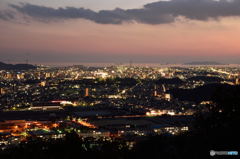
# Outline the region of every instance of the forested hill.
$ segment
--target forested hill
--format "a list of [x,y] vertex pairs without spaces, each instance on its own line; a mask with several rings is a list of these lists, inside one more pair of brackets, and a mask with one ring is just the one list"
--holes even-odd
[[8,64],[1,62],[0,63],[0,69],[5,70],[23,70],[36,69],[36,66],[29,64]]

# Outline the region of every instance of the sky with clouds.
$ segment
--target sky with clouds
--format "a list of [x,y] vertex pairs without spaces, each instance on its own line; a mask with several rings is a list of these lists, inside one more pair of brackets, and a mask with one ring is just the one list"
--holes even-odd
[[240,63],[240,22],[240,0],[170,0],[166,1],[152,0],[13,0],[9,1],[5,0],[0,0],[0,61],[6,61],[9,59],[14,62],[22,62],[28,57],[32,63],[50,63],[105,62],[127,62],[131,60],[144,63],[180,63],[190,61],[217,61],[227,63]]

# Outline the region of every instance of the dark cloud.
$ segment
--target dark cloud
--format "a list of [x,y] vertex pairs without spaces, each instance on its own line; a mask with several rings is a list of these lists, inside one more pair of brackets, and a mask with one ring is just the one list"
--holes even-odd
[[5,20],[11,20],[15,18],[14,13],[10,11],[0,11],[0,19]]
[[[151,24],[155,24],[170,23],[175,21],[177,17],[182,16],[189,19],[196,20],[202,20],[217,19],[221,17],[236,16],[240,16],[240,0],[172,0],[170,1],[162,1],[151,3],[146,5],[140,9],[132,9],[124,10],[118,8],[114,10],[102,10],[98,12],[83,8],[76,8],[72,7],[60,8],[55,9],[53,8],[41,6],[31,4],[9,5],[13,8],[19,12],[29,16],[35,19],[41,20],[45,20],[68,19],[72,19],[81,18],[93,21],[97,23],[106,24],[120,24],[124,22],[130,22],[135,21],[141,23]],[[0,13],[0,18],[5,16]]]

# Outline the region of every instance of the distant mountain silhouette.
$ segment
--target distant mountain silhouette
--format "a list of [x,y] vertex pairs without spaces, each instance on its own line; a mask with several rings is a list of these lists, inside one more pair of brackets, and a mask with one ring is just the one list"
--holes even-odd
[[195,61],[193,62],[185,63],[185,65],[224,65],[224,64],[212,61]]
[[6,64],[2,62],[0,62],[0,69],[7,70],[23,70],[36,69],[36,66],[28,64],[14,64],[16,65],[12,64]]

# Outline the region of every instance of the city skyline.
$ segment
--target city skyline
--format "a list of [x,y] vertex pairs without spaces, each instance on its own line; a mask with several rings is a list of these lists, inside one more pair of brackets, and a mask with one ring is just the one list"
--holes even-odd
[[121,1],[115,0],[110,2],[106,0],[99,2],[95,0],[87,1],[66,1],[66,0],[46,2],[37,0],[32,1],[24,0],[16,0],[9,2],[4,0],[0,2],[0,25],[2,29],[0,31],[0,60],[5,62],[9,60],[14,63],[23,62],[28,58],[31,63],[81,63],[83,62],[114,63],[118,62],[127,63],[131,60],[137,63],[182,63],[194,61],[215,61],[223,63],[239,63],[240,57],[240,46],[238,45],[240,29],[240,11],[237,10],[239,2],[235,0],[231,1],[224,0],[218,1],[208,0],[194,1],[196,0],[165,1],[149,0],[133,1]]
[[237,139],[240,133],[238,127],[240,120],[240,52],[240,0],[0,0],[0,159],[71,159],[85,156],[89,159],[144,159],[153,158],[176,159],[203,159],[211,157],[239,156],[239,143]]

